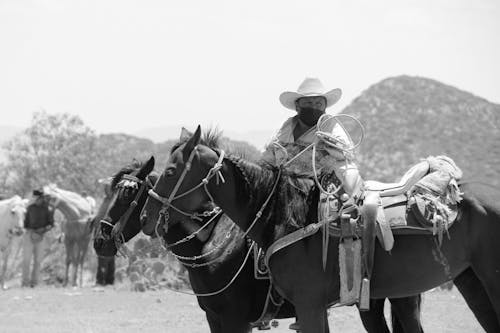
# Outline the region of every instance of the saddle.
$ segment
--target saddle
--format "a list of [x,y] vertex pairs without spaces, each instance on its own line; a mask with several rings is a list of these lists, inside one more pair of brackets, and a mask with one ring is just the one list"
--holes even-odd
[[[365,182],[362,195],[359,203],[361,218],[346,232],[346,225],[353,225],[352,221],[347,222],[345,218],[340,218],[340,226],[334,224],[330,225],[331,234],[341,238],[339,253],[341,280],[341,303],[351,303],[357,300],[355,296],[359,295],[360,310],[369,310],[369,299],[370,281],[373,264],[375,244],[377,238],[381,245],[386,251],[390,251],[394,244],[394,234],[431,234],[437,236],[440,245],[444,235],[456,219],[458,213],[457,204],[461,199],[461,194],[456,183],[456,179],[461,177],[461,171],[454,164],[452,160],[444,156],[430,157],[411,168],[398,183],[384,183],[372,181]],[[345,257],[346,251],[362,252],[359,256],[351,255],[355,260]],[[355,280],[360,270],[362,277],[361,282]],[[352,244],[357,241],[361,245],[359,249]],[[443,167],[445,165],[453,167]]]
[[[451,159],[445,156],[429,157],[412,167],[397,183],[384,183],[376,181],[365,181],[359,193],[353,196],[358,198],[354,205],[345,206],[350,200],[341,203],[335,197],[321,196],[318,208],[319,221],[308,225],[277,240],[268,248],[264,258],[265,266],[269,266],[270,257],[276,252],[323,229],[323,263],[325,263],[329,236],[339,238],[339,263],[341,288],[340,293],[340,305],[346,305],[358,302],[361,310],[369,310],[370,280],[372,273],[376,238],[384,249],[389,252],[394,244],[394,234],[405,234],[436,235],[440,243],[443,236],[456,220],[458,213],[457,205],[461,198],[461,193],[456,182],[461,178],[461,172]],[[358,212],[353,214],[352,207]]]

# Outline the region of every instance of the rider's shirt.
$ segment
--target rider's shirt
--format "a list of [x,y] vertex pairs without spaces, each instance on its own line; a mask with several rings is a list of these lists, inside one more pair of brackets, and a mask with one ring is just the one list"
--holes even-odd
[[[318,139],[316,134],[317,128],[315,125],[295,140],[293,134],[294,129],[298,121],[298,115],[287,119],[266,149],[263,155],[263,160],[274,165],[281,165],[291,160],[298,154],[311,144],[317,141],[316,152],[316,168],[318,172],[332,170],[340,164],[347,164],[352,158],[352,154],[326,145]],[[352,147],[352,141],[341,125],[339,125],[335,119],[329,119],[322,124],[321,131],[328,133],[346,147]],[[312,173],[312,167],[311,165],[313,150],[309,148],[291,162],[287,167],[290,171],[302,173]]]

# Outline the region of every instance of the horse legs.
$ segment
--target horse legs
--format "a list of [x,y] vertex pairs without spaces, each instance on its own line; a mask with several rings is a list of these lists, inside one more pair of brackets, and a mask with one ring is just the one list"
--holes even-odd
[[299,324],[301,333],[329,333],[328,321],[326,307],[317,305],[322,303],[307,302],[307,300],[295,305],[296,313],[298,318],[300,318]]
[[[497,323],[500,323],[500,253],[496,248],[492,243],[494,241],[498,242],[498,240],[484,239],[481,244],[484,248],[480,249],[477,254],[473,255],[479,259],[474,260],[473,256],[471,267],[475,274],[476,274],[489,298],[492,306],[496,314]],[[500,234],[500,231],[496,234]]]
[[[393,333],[399,332],[403,333],[423,333],[423,329],[421,325],[420,319],[421,301],[421,295],[398,298],[390,298],[391,308],[396,317],[393,316]],[[394,324],[396,318],[399,325]]]
[[72,257],[72,266],[73,266],[71,282],[72,282],[72,286],[75,287],[77,286],[77,282],[78,268],[79,265],[78,260],[78,253],[74,253]]
[[79,245],[79,256],[78,260],[79,266],[79,286],[82,287],[83,285],[83,268],[88,248],[88,239],[84,239]]
[[370,299],[370,311],[360,311],[358,309],[362,323],[367,332],[372,333],[391,333],[387,325],[384,315],[384,307],[385,299]]
[[500,332],[500,325],[497,316],[486,291],[478,277],[471,268],[468,268],[454,279],[453,282],[464,298],[466,302],[480,324],[486,332]]
[[206,313],[206,317],[210,330],[211,333],[217,333],[221,332],[221,325],[217,317],[213,315],[211,315],[208,313]]
[[63,285],[67,287],[69,280],[69,271],[71,263],[75,263],[74,256],[75,244],[72,240],[67,237],[65,239],[66,256],[66,260],[65,277]]
[[252,330],[250,323],[239,315],[232,313],[229,315],[225,315],[221,320],[221,333],[250,333]]
[[66,260],[65,265],[66,263],[65,270],[65,275],[64,279],[63,286],[67,286],[69,278],[69,274],[70,258],[70,249],[67,244],[66,247]]
[[210,328],[210,333],[250,333],[252,330],[249,322],[245,318],[241,318],[241,314],[231,311],[231,312],[219,316],[206,313],[207,320]]
[[0,279],[1,287],[2,289],[6,289],[5,284],[5,278],[7,270],[8,264],[8,259],[10,255],[11,250],[10,249],[11,244],[10,240],[9,243],[5,249],[2,254],[3,264],[2,262],[2,267],[0,275]]

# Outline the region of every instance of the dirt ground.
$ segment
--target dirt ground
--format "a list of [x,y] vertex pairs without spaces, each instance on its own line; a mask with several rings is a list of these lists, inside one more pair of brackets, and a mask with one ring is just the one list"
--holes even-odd
[[[41,287],[34,289],[23,289],[15,288],[0,292],[0,332],[140,332],[183,332],[194,333],[209,332],[203,313],[198,307],[195,297],[167,291],[155,292],[150,291],[142,293],[114,288],[97,289],[89,288],[75,289],[65,288]],[[457,291],[446,291],[436,290],[425,294],[423,302],[423,324],[426,332],[479,332],[483,331]],[[330,309],[329,319],[331,332],[363,332],[358,313],[354,307]],[[293,320],[281,320],[278,328],[269,331],[274,333],[291,332],[287,327]]]

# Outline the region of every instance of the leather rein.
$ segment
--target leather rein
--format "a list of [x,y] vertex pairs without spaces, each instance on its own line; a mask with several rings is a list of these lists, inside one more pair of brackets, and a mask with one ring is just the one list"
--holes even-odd
[[[190,213],[182,210],[172,204],[173,201],[182,198],[203,186],[206,193],[212,202],[214,202],[213,196],[210,193],[207,186],[211,178],[216,177],[218,185],[220,180],[225,184],[225,180],[220,169],[221,169],[225,154],[223,150],[220,151],[219,159],[207,173],[207,174],[197,185],[186,191],[180,194],[177,193],[184,179],[191,168],[193,159],[198,152],[198,145],[193,148],[184,169],[169,197],[164,197],[160,195],[152,189],[147,192],[151,197],[161,202],[162,206],[155,228],[155,232],[159,237],[158,228],[164,220],[164,230],[167,225],[170,215],[168,210],[171,208],[182,214],[191,218],[195,218],[200,215],[197,213]],[[282,172],[282,167],[279,170],[271,191],[259,210],[256,214],[254,219],[242,236],[242,237],[246,237],[261,217],[263,212],[267,206],[276,189]]]
[[[122,177],[123,180],[131,181],[136,183],[140,186],[138,191],[133,201],[130,203],[128,208],[122,216],[121,216],[116,224],[113,224],[101,218],[100,223],[112,227],[111,237],[115,239],[115,244],[120,242],[123,244],[125,243],[123,233],[123,231],[127,224],[130,216],[138,204],[138,202],[143,193],[146,189],[146,187],[151,189],[155,185],[153,185],[148,177],[144,181],[132,175],[124,174]],[[117,236],[119,237],[117,240]]]
[[206,176],[201,180],[199,184],[188,190],[180,194],[177,194],[184,179],[191,168],[193,159],[198,152],[197,146],[195,146],[189,156],[188,160],[185,165],[185,167],[173,190],[168,198],[160,195],[151,188],[148,192],[149,196],[162,203],[162,207],[160,210],[158,219],[155,228],[155,232],[159,238],[158,228],[163,224],[164,231],[168,232],[168,221],[170,217],[169,210],[171,208],[185,216],[196,220],[201,221],[204,213],[201,214],[196,212],[192,213],[187,212],[175,206],[172,202],[188,195],[201,187],[203,187],[211,202],[215,202],[207,187],[209,180],[215,176],[217,179],[217,185],[221,180],[224,184],[225,180],[221,171],[223,161],[225,153],[222,150],[218,160],[215,164],[208,172]]

